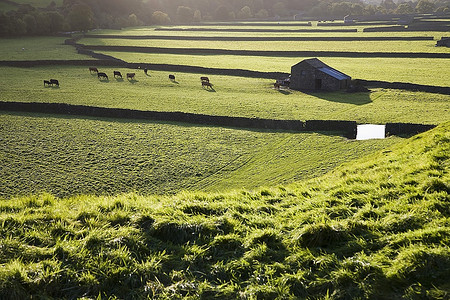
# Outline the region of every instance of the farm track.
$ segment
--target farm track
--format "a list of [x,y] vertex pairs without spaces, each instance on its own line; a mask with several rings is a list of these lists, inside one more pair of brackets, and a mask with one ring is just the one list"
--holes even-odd
[[81,44],[77,44],[77,46],[84,50],[99,51],[110,51],[159,54],[171,54],[194,55],[223,55],[246,56],[257,56],[280,57],[352,57],[356,58],[367,57],[377,58],[381,57],[390,58],[450,58],[450,53],[441,53],[397,52],[355,52],[333,51],[265,51],[243,50],[207,49],[209,48],[173,48],[151,47],[121,46],[86,45]]
[[433,40],[433,37],[427,36],[403,37],[293,37],[239,37],[215,36],[178,36],[156,35],[101,35],[89,34],[84,36],[86,38],[97,38],[120,39],[149,40],[175,40],[198,41],[420,41]]

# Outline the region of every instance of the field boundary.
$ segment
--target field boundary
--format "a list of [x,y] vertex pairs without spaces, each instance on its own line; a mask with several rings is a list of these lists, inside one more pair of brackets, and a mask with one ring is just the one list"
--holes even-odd
[[[131,119],[137,119],[159,121],[177,122],[202,125],[223,126],[227,127],[278,130],[282,130],[300,132],[337,132],[342,133],[344,137],[355,140],[357,131],[357,121],[333,120],[289,120],[267,119],[197,114],[182,112],[176,112],[146,111],[116,108],[110,108],[59,103],[17,102],[0,101],[0,110],[7,111],[14,111],[53,114],[86,116],[93,117]],[[389,130],[389,134],[398,135],[408,135],[420,133],[432,129],[436,125],[431,125],[404,123],[389,123],[385,125]]]
[[216,36],[218,37],[210,36],[178,36],[156,35],[112,35],[90,34],[86,34],[84,38],[126,39],[143,40],[176,40],[209,41],[425,41],[434,40],[434,38],[430,36],[400,37],[327,37],[236,37]]
[[432,53],[410,52],[356,52],[334,51],[275,51],[253,50],[235,50],[219,49],[197,48],[173,48],[151,47],[125,46],[115,46],[93,45],[76,44],[76,47],[81,50],[104,51],[129,52],[140,53],[174,54],[189,55],[224,55],[249,56],[302,57],[352,57],[356,58],[367,57],[379,57],[402,58],[450,58],[450,53]]

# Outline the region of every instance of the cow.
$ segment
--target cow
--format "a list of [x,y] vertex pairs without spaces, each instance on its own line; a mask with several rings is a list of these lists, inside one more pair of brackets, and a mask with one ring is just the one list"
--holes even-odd
[[171,74],[170,73],[169,78],[171,81],[175,81],[175,75]]
[[114,73],[114,77],[118,76],[118,77],[122,78],[121,72],[117,71],[112,72]]
[[200,78],[203,84],[203,82],[209,82],[209,78],[207,77],[200,77]]
[[108,77],[106,73],[102,72],[98,72],[97,75],[99,80],[100,79],[102,78],[108,80]]
[[144,68],[144,72],[148,77],[148,69],[146,68]]
[[89,67],[90,74],[91,73],[93,72],[98,73],[98,69],[95,67]]
[[59,81],[55,79],[50,79],[50,83],[52,86],[55,85],[59,87]]
[[208,81],[202,81],[202,87],[204,87],[208,88],[208,87],[212,89],[212,84]]
[[44,88],[46,85],[49,86],[51,85],[51,82],[48,80],[47,80],[42,81],[44,82]]
[[135,76],[135,73],[127,73],[126,77],[127,75],[127,79],[133,80]]

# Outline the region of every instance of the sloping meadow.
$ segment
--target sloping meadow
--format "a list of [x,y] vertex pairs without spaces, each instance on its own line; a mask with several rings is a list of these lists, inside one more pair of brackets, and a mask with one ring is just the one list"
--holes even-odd
[[81,196],[59,199],[47,194],[0,201],[0,298],[21,299],[32,297],[63,298],[85,297],[89,298],[220,299],[357,299],[413,299],[422,298],[447,299],[450,292],[448,281],[450,274],[449,180],[450,126],[448,122],[432,130],[386,149],[374,155],[339,168],[324,177],[288,186],[269,187],[251,191],[241,190],[223,194],[182,193],[169,197],[146,197],[130,194],[107,197]]

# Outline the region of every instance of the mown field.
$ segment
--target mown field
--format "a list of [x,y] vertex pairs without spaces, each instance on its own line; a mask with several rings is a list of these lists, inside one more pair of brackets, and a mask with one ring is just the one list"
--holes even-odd
[[450,126],[448,122],[439,127],[370,156],[348,164],[323,177],[289,186],[264,187],[251,192],[244,190],[228,193],[181,193],[171,197],[143,197],[135,194],[117,195],[108,197],[78,196],[60,199],[47,194],[0,201],[0,216],[0,297],[7,299],[41,298],[92,299],[106,298],[191,299],[448,299],[450,292],[448,280],[450,276],[449,178]]
[[[50,102],[89,105],[105,107],[163,111],[178,111],[203,114],[278,119],[295,119],[299,120],[320,119],[349,120],[363,123],[410,122],[432,124],[437,124],[450,117],[450,96],[446,95],[405,91],[377,89],[370,93],[348,93],[344,92],[328,93],[312,93],[308,94],[297,91],[280,91],[273,89],[273,80],[265,79],[213,75],[209,77],[213,85],[213,90],[203,89],[200,83],[201,74],[175,73],[177,82],[171,82],[168,77],[168,72],[150,71],[148,76],[138,70],[135,81],[131,81],[113,78],[113,70],[117,69],[124,74],[131,70],[118,68],[99,68],[109,74],[110,81],[100,81],[95,74],[90,74],[87,67],[76,67],[54,66],[53,67],[17,68],[1,67],[2,74],[9,74],[2,80],[4,84],[0,88],[0,101]],[[60,88],[43,87],[43,79],[56,78],[60,81]],[[20,77],[28,80],[16,80]]]
[[265,130],[245,130],[187,125],[183,124],[136,121],[122,121],[111,119],[96,120],[91,118],[71,117],[13,113],[0,115],[0,138],[2,145],[0,152],[1,176],[0,197],[11,197],[46,192],[59,196],[67,196],[75,194],[112,194],[128,192],[138,192],[142,194],[159,194],[172,193],[182,190],[203,190],[214,191],[237,188],[256,188],[262,184],[274,185],[322,175],[341,164],[398,142],[400,138],[393,137],[383,140],[351,141],[337,135],[321,133],[305,133],[277,132]]

